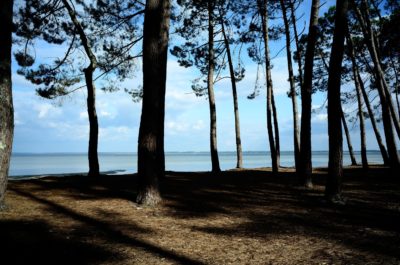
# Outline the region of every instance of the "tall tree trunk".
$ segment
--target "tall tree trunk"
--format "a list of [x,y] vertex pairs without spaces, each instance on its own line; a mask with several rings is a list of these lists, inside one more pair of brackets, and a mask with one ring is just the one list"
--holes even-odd
[[356,159],[354,153],[353,147],[351,141],[349,130],[347,124],[343,110],[341,110],[341,118],[343,126],[344,129],[347,142],[349,154],[351,159],[351,165],[356,166],[357,164]]
[[275,140],[276,160],[277,167],[279,170],[280,164],[280,139],[279,128],[277,112],[275,101],[274,93],[272,83],[272,75],[271,78],[271,99],[272,107],[273,113],[272,111],[273,116],[274,132]]
[[237,161],[236,168],[242,168],[243,166],[242,150],[240,132],[240,125],[238,105],[237,92],[235,76],[233,64],[230,47],[229,41],[226,34],[223,18],[221,13],[220,16],[222,30],[228,61],[230,76],[232,88],[233,100],[234,106],[235,128],[236,141]]
[[208,26],[208,57],[208,78],[207,80],[208,96],[210,112],[210,146],[211,152],[212,172],[217,173],[221,171],[220,168],[218,153],[217,144],[217,125],[216,108],[214,92],[214,72],[215,68],[214,42],[214,5],[214,1],[208,0],[208,19],[209,17]]
[[291,17],[294,34],[296,46],[296,55],[298,58],[298,71],[299,77],[300,89],[303,85],[303,71],[302,60],[301,62],[302,55],[301,50],[299,45],[300,41],[299,40],[299,36],[297,30],[297,19],[295,13],[294,3],[295,1],[290,0],[289,3],[291,11]]
[[335,25],[331,54],[329,65],[328,92],[328,122],[329,144],[329,162],[328,177],[326,185],[325,194],[328,200],[332,202],[342,202],[342,193],[343,161],[343,147],[341,115],[336,115],[342,112],[341,105],[341,96],[340,98],[342,64],[344,49],[344,41],[345,33],[343,29],[347,29],[347,20],[348,0],[337,0],[336,4]]
[[311,134],[311,122],[312,100],[312,85],[313,71],[315,47],[318,29],[318,19],[320,0],[313,0],[312,4],[310,22],[305,60],[304,73],[303,85],[301,89],[302,106],[301,125],[300,148],[301,160],[300,158],[299,176],[303,185],[310,188],[312,187],[312,157]]
[[268,132],[270,149],[272,164],[272,171],[276,174],[279,170],[279,166],[277,156],[277,152],[272,122],[273,109],[272,102],[273,89],[271,69],[271,64],[270,59],[268,39],[269,39],[268,34],[268,21],[267,0],[258,0],[258,6],[262,22],[262,32],[264,44],[265,56],[266,73],[267,95],[267,128]]
[[88,57],[90,62],[88,67],[84,69],[85,78],[87,89],[88,96],[87,97],[87,108],[89,120],[89,140],[88,153],[89,169],[88,176],[97,176],[100,174],[98,158],[98,126],[99,128],[98,121],[95,103],[96,96],[95,91],[95,86],[93,80],[93,75],[95,70],[97,66],[97,61],[96,57],[93,52],[88,39],[85,33],[81,24],[78,20],[76,16],[76,12],[68,0],[62,0],[63,3],[68,12],[72,22],[80,38],[86,54]]
[[89,158],[89,171],[88,176],[98,176],[100,173],[98,157],[98,129],[99,131],[98,121],[95,104],[95,98],[96,100],[95,92],[95,88],[93,80],[93,75],[94,71],[93,67],[90,66],[84,70],[87,88],[88,93],[87,100],[87,108],[90,126],[89,135],[88,160]]
[[[368,169],[367,150],[366,143],[365,122],[363,110],[363,99],[361,96],[362,92],[361,91],[361,86],[360,81],[358,75],[359,75],[357,65],[355,58],[354,48],[353,45],[352,40],[348,31],[347,30],[346,36],[349,53],[349,57],[351,58],[352,64],[353,77],[354,79],[358,105],[358,113],[360,124],[360,133],[361,147],[361,151],[362,165],[364,169]],[[383,145],[384,152],[386,153],[386,150]]]
[[298,122],[298,111],[296,91],[294,77],[292,61],[291,42],[291,37],[289,24],[286,12],[288,11],[285,5],[284,0],[280,0],[280,3],[282,11],[285,29],[286,41],[286,46],[287,60],[289,77],[290,91],[290,96],[292,101],[293,121],[293,128],[294,148],[295,168],[298,169],[300,156],[300,146]]
[[160,158],[163,154],[163,146],[159,146],[163,141],[159,139],[164,137],[164,113],[166,86],[167,58],[170,15],[170,0],[147,0],[145,9],[143,47],[143,93],[142,112],[140,124],[138,146],[138,166],[139,188],[137,199],[137,203],[149,206],[153,206],[158,204],[161,200],[159,189],[159,178],[164,177],[163,166],[164,158]]
[[359,22],[363,31],[364,37],[366,41],[368,49],[374,64],[374,69],[375,77],[377,82],[377,86],[381,104],[382,112],[382,118],[383,122],[387,148],[389,157],[389,164],[391,168],[396,169],[400,167],[400,162],[398,154],[394,135],[392,125],[392,120],[396,127],[396,121],[390,106],[392,102],[390,93],[386,92],[384,75],[380,64],[380,60],[378,54],[375,44],[375,40],[374,35],[372,29],[365,20],[360,10],[352,0],[353,6]]
[[0,45],[1,49],[0,50],[0,210],[4,208],[5,199],[5,195],[7,187],[9,167],[12,148],[14,125],[14,115],[12,95],[11,63],[12,34],[13,0],[4,0],[0,2]]

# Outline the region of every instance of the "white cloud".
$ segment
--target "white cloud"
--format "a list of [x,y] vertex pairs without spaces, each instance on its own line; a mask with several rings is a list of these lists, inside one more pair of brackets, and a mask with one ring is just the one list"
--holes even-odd
[[327,122],[328,115],[325,113],[321,113],[319,114],[313,115],[312,120],[313,123],[323,123]]
[[44,119],[49,117],[50,116],[52,117],[60,115],[62,112],[61,108],[57,107],[54,106],[48,103],[44,103],[40,104],[35,104],[34,108],[37,112],[37,117],[40,119]]
[[88,113],[85,111],[83,111],[79,113],[79,119],[82,120],[87,120],[88,118]]

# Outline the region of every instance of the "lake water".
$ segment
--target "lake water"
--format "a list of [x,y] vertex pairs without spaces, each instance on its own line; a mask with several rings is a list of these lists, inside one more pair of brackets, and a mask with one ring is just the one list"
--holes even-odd
[[[11,180],[26,176],[48,174],[82,173],[86,173],[88,169],[87,155],[82,153],[61,153],[39,154],[17,154],[13,154],[11,158],[10,175]],[[175,171],[210,171],[211,167],[210,156],[208,152],[171,152],[166,154],[166,170]],[[137,170],[137,155],[133,153],[99,153],[99,159],[101,171],[112,174],[129,173],[135,173]],[[268,152],[243,152],[243,166],[246,168],[271,167],[271,160]],[[219,155],[221,169],[224,170],[235,168],[236,164],[236,152],[220,152]],[[318,151],[313,153],[313,167],[326,167],[328,164],[328,151]],[[294,167],[293,152],[289,151],[281,152],[281,166],[290,167]],[[369,163],[383,163],[381,156],[379,151],[368,151],[368,157]],[[344,165],[349,165],[351,164],[348,152],[344,152]],[[357,163],[361,162],[360,152],[356,152]]]

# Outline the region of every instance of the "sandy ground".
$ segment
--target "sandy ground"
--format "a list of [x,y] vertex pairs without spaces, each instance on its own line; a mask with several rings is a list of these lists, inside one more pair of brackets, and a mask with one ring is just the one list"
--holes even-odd
[[142,208],[133,202],[136,194],[136,175],[104,176],[89,181],[86,176],[48,177],[34,180],[10,181],[7,196],[7,210],[0,212],[1,264],[400,264],[400,177],[377,165],[366,172],[356,167],[345,169],[344,194],[348,200],[346,205],[336,206],[326,203],[323,198],[326,169],[315,170],[314,177],[316,184],[314,190],[305,190],[295,186],[296,177],[290,168],[274,177],[268,169],[230,171],[215,175],[208,173],[185,173],[169,172],[162,183],[163,204],[156,208]]

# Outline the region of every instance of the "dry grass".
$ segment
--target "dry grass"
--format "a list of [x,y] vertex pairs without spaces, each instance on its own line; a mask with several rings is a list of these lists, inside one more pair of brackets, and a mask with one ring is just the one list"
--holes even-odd
[[345,206],[328,205],[323,199],[324,169],[315,170],[315,190],[306,190],[296,187],[295,175],[288,169],[276,176],[267,169],[232,171],[224,172],[217,176],[210,173],[183,173],[169,172],[162,184],[163,204],[155,209],[142,208],[132,202],[135,197],[136,185],[136,175],[114,176],[103,176],[95,180],[89,180],[83,176],[73,176],[62,178],[48,178],[10,182],[7,197],[8,209],[0,214],[0,231],[4,264],[236,264],[400,264],[400,183],[397,176],[393,176],[388,170],[377,166],[366,172],[359,168],[350,168],[345,170],[344,193],[348,200]]

